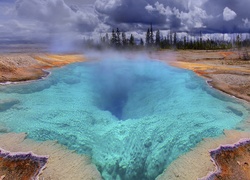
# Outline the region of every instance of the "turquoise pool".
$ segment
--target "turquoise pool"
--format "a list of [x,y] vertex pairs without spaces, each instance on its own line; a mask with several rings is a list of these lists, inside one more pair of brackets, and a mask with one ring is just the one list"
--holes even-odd
[[240,102],[209,87],[204,80],[198,77],[192,72],[171,67],[161,62],[149,59],[144,57],[132,59],[114,57],[96,61],[79,63],[53,70],[51,75],[47,79],[26,83],[0,86],[0,125],[5,127],[14,132],[27,132],[29,138],[39,141],[55,140],[80,154],[85,154],[91,156],[105,180],[118,179],[134,180],[153,179],[163,172],[166,167],[179,156],[187,152],[205,137],[213,137],[221,135],[224,129],[234,129],[238,124],[249,116],[248,109]]

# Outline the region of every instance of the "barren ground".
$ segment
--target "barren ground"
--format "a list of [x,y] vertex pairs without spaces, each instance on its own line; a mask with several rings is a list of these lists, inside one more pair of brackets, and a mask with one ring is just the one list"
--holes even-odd
[[156,53],[151,54],[151,58],[152,57],[156,59],[162,60],[173,66],[190,70],[194,71],[197,74],[208,79],[209,84],[215,88],[220,90],[231,95],[250,102],[250,61],[241,60],[237,51],[230,51],[160,51]]
[[74,62],[80,62],[85,60],[85,59],[82,55],[62,54],[55,54],[35,53],[2,53],[4,54],[0,54],[0,81],[1,83],[8,82],[14,82],[32,80],[40,79],[48,74],[45,70],[50,68],[63,66]]

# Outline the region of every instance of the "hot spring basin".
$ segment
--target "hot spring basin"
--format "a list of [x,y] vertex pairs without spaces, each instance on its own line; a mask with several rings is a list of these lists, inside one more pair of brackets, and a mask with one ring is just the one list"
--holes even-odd
[[[105,179],[122,179],[133,180],[154,179],[176,158],[188,151],[205,137],[213,137],[222,134],[223,130],[235,128],[239,122],[245,119],[248,115],[246,107],[239,102],[208,87],[206,83],[191,72],[167,66],[166,64],[144,58],[131,60],[119,58],[112,58],[99,61],[74,64],[53,71],[52,75],[46,79],[30,83],[0,87],[0,99],[1,103],[0,124],[15,132],[27,132],[30,138],[41,141],[50,140],[56,140],[79,153],[90,155]],[[17,103],[6,103],[10,100]]]

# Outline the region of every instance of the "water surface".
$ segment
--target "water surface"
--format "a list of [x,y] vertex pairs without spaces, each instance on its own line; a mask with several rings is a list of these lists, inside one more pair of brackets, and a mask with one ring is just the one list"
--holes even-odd
[[104,60],[74,64],[53,71],[47,79],[29,83],[0,87],[0,124],[15,132],[27,132],[29,138],[40,141],[51,140],[56,140],[81,154],[86,154],[92,157],[94,162],[105,179],[122,179],[133,180],[153,179],[163,172],[164,168],[179,156],[190,150],[205,137],[214,137],[222,134],[224,129],[233,129],[240,122],[248,117],[247,108],[239,102],[209,87],[204,80],[198,77],[192,72],[171,67],[163,63],[143,58],[131,60],[120,58],[109,58]]

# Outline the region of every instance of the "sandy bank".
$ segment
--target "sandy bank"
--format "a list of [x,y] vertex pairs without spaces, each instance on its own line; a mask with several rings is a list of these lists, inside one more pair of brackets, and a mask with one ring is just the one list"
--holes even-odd
[[[175,161],[164,171],[162,175],[158,176],[157,180],[165,180],[169,179],[174,180],[194,180],[200,178],[206,177],[210,173],[216,171],[216,167],[211,160],[211,157],[209,151],[217,148],[222,145],[233,144],[244,138],[250,138],[250,133],[248,132],[229,130],[231,131],[225,131],[223,137],[205,139],[195,148],[191,151],[182,156]],[[244,155],[248,155],[245,157],[249,157],[249,151],[245,151],[235,155],[235,158],[229,158],[232,163],[230,164],[225,164],[225,166],[237,166],[236,168],[241,170],[237,172],[244,171],[244,166],[241,166],[241,164],[244,164],[246,160]]]
[[[90,180],[94,179],[97,180],[102,178],[96,167],[92,164],[90,159],[88,157],[79,155],[73,152],[68,150],[64,147],[55,142],[50,141],[42,142],[35,142],[26,138],[26,134],[22,133],[23,134],[8,133],[6,134],[0,134],[0,140],[1,148],[11,152],[29,152],[31,151],[37,155],[43,156],[48,154],[48,161],[45,168],[40,176],[40,179],[52,180],[60,180],[64,179],[71,180],[69,179],[76,180]],[[0,168],[0,176],[7,177],[6,171],[2,171]],[[1,165],[1,158],[0,163]]]
[[151,57],[164,61],[173,66],[174,66],[194,71],[197,74],[208,79],[210,84],[215,88],[234,96],[248,101],[250,102],[250,61],[246,61],[240,60],[237,51],[175,51],[158,51],[160,52],[150,54]]
[[49,73],[43,70],[56,67],[60,67],[71,63],[84,61],[86,59],[81,55],[58,54],[32,53],[31,54],[25,53],[3,53],[5,54],[0,54],[0,83],[7,82],[14,82],[32,80],[40,79],[48,74]]

